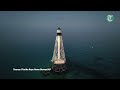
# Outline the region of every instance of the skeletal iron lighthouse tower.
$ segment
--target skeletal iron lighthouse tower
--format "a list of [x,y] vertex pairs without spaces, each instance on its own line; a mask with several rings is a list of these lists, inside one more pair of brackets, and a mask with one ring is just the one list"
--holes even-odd
[[60,28],[57,29],[57,34],[55,42],[54,50],[52,60],[51,59],[52,63],[52,71],[57,72],[62,72],[66,70],[66,64],[65,66],[66,61],[64,49],[62,37],[62,33]]

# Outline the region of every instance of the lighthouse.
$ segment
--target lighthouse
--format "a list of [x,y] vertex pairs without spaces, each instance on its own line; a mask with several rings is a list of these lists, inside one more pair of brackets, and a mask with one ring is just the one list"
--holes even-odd
[[58,27],[57,32],[55,43],[53,54],[52,61],[51,59],[52,63],[52,71],[57,72],[61,72],[66,71],[66,64],[65,66],[66,62],[66,61],[64,49],[62,35],[61,28],[59,28]]

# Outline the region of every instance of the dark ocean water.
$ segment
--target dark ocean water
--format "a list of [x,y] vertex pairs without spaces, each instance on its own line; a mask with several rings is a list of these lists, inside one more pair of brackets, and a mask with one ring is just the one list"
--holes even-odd
[[47,68],[51,65],[51,61],[50,61],[52,58],[55,41],[56,31],[45,30],[41,29],[17,29],[19,30],[13,29],[9,30],[9,28],[0,30],[0,78],[9,79],[15,78],[16,79],[53,79],[57,78],[72,79],[94,79],[98,78],[102,79],[103,78],[111,79],[116,79],[120,78],[120,36],[118,31],[116,28],[116,32],[112,31],[113,30],[107,31],[105,30],[104,32],[99,30],[95,31],[96,32],[82,31],[80,33],[79,29],[76,30],[72,32],[73,31],[62,31],[63,33],[63,37],[65,52],[67,60],[69,70],[64,74],[60,75],[51,75],[45,76],[40,72],[17,72],[13,71],[13,68]]

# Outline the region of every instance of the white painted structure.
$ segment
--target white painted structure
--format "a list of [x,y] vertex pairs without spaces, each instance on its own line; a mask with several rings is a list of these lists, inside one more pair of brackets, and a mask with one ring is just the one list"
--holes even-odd
[[54,63],[52,64],[65,64],[66,61],[64,49],[62,37],[62,33],[60,28],[57,29],[57,34],[55,42],[54,50],[52,60],[50,60]]

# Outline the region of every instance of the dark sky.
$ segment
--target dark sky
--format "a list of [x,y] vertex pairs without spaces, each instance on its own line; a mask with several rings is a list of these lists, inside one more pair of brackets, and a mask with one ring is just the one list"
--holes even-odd
[[[65,38],[69,38],[69,40],[74,38],[75,39],[74,37],[78,35],[79,37],[77,38],[81,39],[81,41],[89,40],[89,37],[96,36],[94,39],[97,38],[101,38],[101,39],[106,37],[109,38],[109,37],[114,39],[115,41],[116,39],[119,40],[120,38],[120,12],[118,11],[0,11],[0,38],[1,44],[7,44],[7,43],[11,44],[19,41],[19,43],[24,43],[22,42],[27,41],[26,44],[30,39],[30,43],[32,39],[34,43],[37,40],[42,42],[51,38],[52,38],[51,40],[53,41],[55,37],[56,29],[59,27],[61,27],[63,34]],[[106,19],[109,14],[115,15],[114,16],[115,18],[113,22],[108,22]],[[86,32],[90,33],[88,35],[85,33],[80,33],[82,32]],[[83,40],[80,36],[83,36],[84,38]],[[98,33],[93,33],[95,32],[100,32]]]
[[[119,27],[120,29],[120,12],[118,11],[0,11],[0,27],[5,27],[20,28],[24,27],[25,28],[39,28],[49,30],[47,29],[52,30],[50,29],[54,30],[58,27],[64,28],[64,30],[68,30],[72,31],[74,29],[81,29],[78,31],[82,31],[83,28],[88,31],[97,31],[96,27],[97,28],[112,28],[110,27],[115,28]],[[108,14],[113,14],[115,17],[115,21],[111,23],[108,23],[106,19],[106,18]],[[94,30],[95,27],[96,30]],[[90,29],[91,27],[92,29]]]
[[[100,40],[108,45],[112,44],[111,45],[113,48],[113,44],[118,46],[114,46],[115,47],[117,48],[120,44],[120,43],[117,42],[120,41],[120,11],[0,11],[0,44],[2,47],[0,48],[3,48],[3,46],[7,45],[6,47],[11,45],[15,45],[25,44],[25,43],[30,45],[36,43],[37,46],[39,41],[40,45],[44,45],[50,42],[55,40],[56,31],[58,27],[61,27],[63,33],[63,37],[66,43],[67,42],[77,42],[78,38],[81,45],[81,42],[98,41]],[[108,14],[112,15],[110,14],[114,15],[115,18],[113,22],[108,22],[106,19]]]

